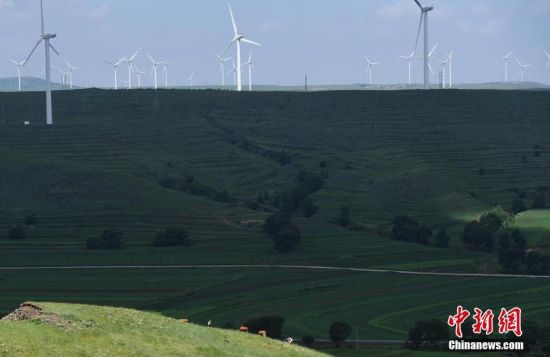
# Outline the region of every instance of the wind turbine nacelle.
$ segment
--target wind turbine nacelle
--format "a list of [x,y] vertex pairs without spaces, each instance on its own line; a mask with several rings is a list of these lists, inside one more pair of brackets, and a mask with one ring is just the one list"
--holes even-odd
[[57,35],[55,34],[46,34],[42,35],[42,38],[45,39],[51,39],[56,38]]
[[424,12],[428,12],[434,10],[434,7],[425,7],[427,8],[423,8],[423,10]]

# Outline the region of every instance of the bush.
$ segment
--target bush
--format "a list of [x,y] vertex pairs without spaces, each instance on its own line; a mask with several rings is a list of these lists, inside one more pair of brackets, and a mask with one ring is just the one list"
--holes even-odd
[[412,348],[415,349],[420,347],[437,348],[439,341],[449,341],[449,330],[447,326],[444,322],[435,319],[433,320],[425,320],[417,321],[413,327],[409,330],[408,337]]
[[268,337],[275,339],[282,339],[282,330],[284,322],[285,321],[283,317],[276,315],[271,315],[269,316],[263,316],[251,319],[245,322],[244,326],[248,327],[250,333],[251,332],[257,334],[259,331],[264,330],[266,331]]
[[315,341],[315,339],[314,337],[310,335],[305,335],[307,336],[302,337],[302,344],[306,347],[311,348]]
[[8,233],[8,237],[13,240],[21,240],[26,238],[26,235],[25,228],[19,224],[9,229]]
[[34,213],[30,213],[24,217],[24,221],[25,225],[29,226],[33,226],[36,225],[37,221],[36,214]]
[[302,213],[303,216],[308,218],[314,215],[318,211],[318,207],[314,204],[312,199],[310,197],[306,197],[301,203],[301,207]]
[[467,224],[464,228],[462,239],[468,249],[473,250],[481,250],[487,252],[491,252],[494,244],[493,231],[485,225],[482,224],[476,221],[474,221]]
[[123,238],[123,233],[116,229],[110,229],[103,231],[99,238],[90,238],[86,241],[86,245],[88,249],[120,249],[124,247]]
[[341,343],[343,342],[351,335],[352,329],[350,325],[344,322],[340,322],[336,321],[338,322],[334,322],[330,325],[329,332],[329,337],[331,341],[335,343],[336,347],[340,347]]
[[153,244],[156,247],[184,246],[188,247],[192,245],[192,241],[184,227],[171,227],[165,229],[165,231],[157,233],[155,238]]
[[424,225],[420,225],[418,221],[408,216],[402,215],[403,216],[398,216],[393,220],[392,237],[396,240],[416,243],[423,244],[428,244],[428,239],[432,236],[432,232],[430,228]]
[[295,226],[289,223],[274,235],[272,237],[274,244],[274,249],[280,252],[287,252],[291,250],[299,243],[301,239],[301,235],[299,229]]

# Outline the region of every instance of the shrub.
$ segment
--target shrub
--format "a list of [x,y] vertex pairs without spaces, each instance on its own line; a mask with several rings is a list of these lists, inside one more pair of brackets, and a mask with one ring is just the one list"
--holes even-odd
[[485,225],[482,224],[476,221],[474,221],[467,224],[464,228],[462,239],[468,249],[475,250],[482,250],[488,252],[492,251],[493,245],[494,244],[493,231]]
[[251,319],[246,321],[244,325],[248,327],[250,333],[251,332],[257,334],[259,331],[264,330],[266,331],[268,337],[275,339],[281,339],[282,335],[282,330],[284,322],[285,321],[283,317],[276,315],[271,315],[269,316],[263,316]]
[[265,233],[272,235],[276,233],[291,222],[291,215],[285,212],[279,211],[268,217],[263,226],[263,229]]
[[289,223],[274,235],[272,237],[274,244],[274,249],[280,252],[287,252],[291,250],[299,243],[301,239],[301,235],[299,229],[295,226]]
[[449,244],[450,238],[445,228],[441,228],[436,236],[435,241],[437,247],[440,248],[448,248]]
[[422,244],[428,244],[428,239],[432,236],[432,232],[430,228],[424,225],[420,225],[418,221],[408,216],[402,215],[395,218],[393,222],[392,235],[393,239],[397,240],[417,243]]
[[87,249],[119,249],[123,248],[124,244],[123,239],[123,233],[116,229],[109,229],[104,231],[103,231],[99,238],[91,238],[87,239],[86,243]]
[[8,233],[8,237],[13,240],[21,240],[26,238],[26,235],[25,228],[19,224],[9,229]]
[[335,343],[336,347],[340,347],[341,343],[345,341],[350,335],[352,331],[352,329],[350,325],[344,322],[335,321],[331,324],[329,330],[329,337],[331,341]]
[[432,320],[425,320],[417,321],[413,327],[409,330],[408,337],[412,348],[415,349],[421,347],[436,348],[439,341],[449,341],[449,331],[447,326],[444,322],[434,319]]
[[170,227],[165,229],[165,231],[157,233],[155,238],[152,244],[156,247],[184,246],[188,247],[192,245],[192,241],[184,227]]

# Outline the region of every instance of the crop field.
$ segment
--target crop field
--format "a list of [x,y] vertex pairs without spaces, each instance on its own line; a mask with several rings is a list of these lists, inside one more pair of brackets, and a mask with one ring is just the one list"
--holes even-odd
[[[97,89],[54,92],[54,127],[44,127],[42,110],[44,101],[42,93],[0,93],[0,267],[106,265],[279,264],[316,265],[441,272],[497,272],[496,255],[467,251],[461,248],[460,237],[464,224],[497,205],[509,210],[519,191],[526,193],[525,203],[530,208],[532,191],[548,186],[550,175],[550,93],[531,91],[353,91],[309,93],[160,90],[107,91]],[[550,285],[548,279],[468,278],[318,271],[248,269],[124,270],[0,271],[0,314],[6,313],[23,300],[73,302],[126,306],[155,311],[204,323],[212,318],[218,326],[239,324],[248,317],[277,312],[286,318],[285,332],[297,336],[309,333],[323,339],[332,320],[345,320],[358,329],[361,338],[404,339],[409,326],[421,318],[445,318],[458,304],[498,308],[513,305],[524,307],[526,318],[550,327]],[[254,206],[259,194],[285,192],[293,185],[298,172],[324,173],[325,183],[311,198],[320,211],[309,218],[295,216],[292,221],[301,229],[302,239],[296,250],[286,254],[273,253],[271,240],[261,232],[261,224],[275,208]],[[447,228],[451,235],[450,250],[391,240],[391,222],[396,215],[408,214],[434,229]],[[548,253],[549,210],[530,210],[516,216],[511,224],[521,229],[532,248]],[[156,248],[151,245],[156,233],[170,226],[185,226],[194,242],[191,248]],[[124,232],[125,247],[121,250],[96,251],[86,249],[85,242],[111,227]],[[8,240],[7,231],[32,211],[38,220],[23,240]],[[175,189],[163,183],[190,178],[203,189],[199,193]],[[349,207],[352,220],[360,229],[344,229],[337,224],[341,206]],[[215,199],[210,192],[230,196],[230,200]],[[279,160],[281,151],[290,157],[287,163]]]

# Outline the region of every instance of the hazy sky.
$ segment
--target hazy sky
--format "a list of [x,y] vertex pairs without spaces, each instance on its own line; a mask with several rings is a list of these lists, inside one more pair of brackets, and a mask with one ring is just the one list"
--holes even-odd
[[[407,65],[395,55],[409,53],[413,50],[419,19],[419,9],[412,0],[233,0],[232,5],[240,31],[249,38],[264,44],[264,48],[254,48],[256,67],[255,82],[263,84],[302,84],[304,73],[308,74],[312,84],[358,83],[364,81],[365,55],[381,63],[373,72],[375,83],[404,83],[407,77]],[[190,73],[195,72],[195,84],[216,84],[221,81],[214,53],[221,52],[233,36],[226,0],[45,0],[46,30],[59,34],[53,43],[62,56],[54,56],[54,63],[61,65],[65,59],[82,68],[74,74],[75,84],[103,86],[113,85],[113,71],[100,60],[106,58],[113,60],[130,54],[141,47],[157,58],[170,62],[170,84],[183,84]],[[527,80],[550,82],[550,71],[544,71],[546,59],[540,48],[545,46],[550,53],[550,0],[424,0],[425,5],[435,5],[435,10],[431,14],[431,44],[440,44],[436,54],[441,56],[455,49],[454,76],[456,82],[483,82],[503,80],[503,63],[500,56],[513,49],[521,62],[533,64],[527,73]],[[15,76],[15,67],[4,58],[24,59],[39,37],[39,0],[0,0],[0,77]],[[43,46],[24,70],[24,75],[43,76]],[[151,69],[147,59],[143,53],[136,61],[142,69]],[[519,79],[516,61],[510,63],[510,79]],[[420,63],[416,63],[413,77],[416,82],[421,80]],[[119,72],[120,77],[127,79],[127,67],[123,66]],[[250,46],[244,46],[243,55],[248,56]],[[146,75],[143,82],[150,85],[152,78]],[[433,67],[439,69],[440,65],[434,62]]]

